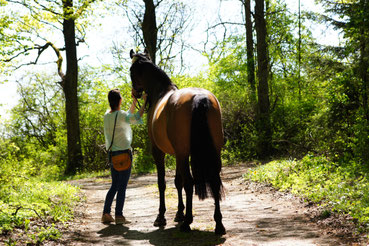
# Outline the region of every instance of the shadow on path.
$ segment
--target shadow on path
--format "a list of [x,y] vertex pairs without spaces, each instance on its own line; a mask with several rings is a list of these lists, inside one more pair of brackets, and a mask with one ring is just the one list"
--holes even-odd
[[124,244],[128,245],[129,240],[143,240],[147,241],[152,245],[158,246],[177,245],[179,246],[184,245],[202,246],[209,245],[218,245],[224,243],[226,239],[214,234],[214,232],[203,231],[195,230],[187,233],[178,231],[180,230],[177,227],[165,229],[164,228],[160,228],[154,231],[146,232],[132,230],[128,227],[123,225],[109,225],[96,233],[102,238],[107,237],[118,236],[115,242],[124,245]]

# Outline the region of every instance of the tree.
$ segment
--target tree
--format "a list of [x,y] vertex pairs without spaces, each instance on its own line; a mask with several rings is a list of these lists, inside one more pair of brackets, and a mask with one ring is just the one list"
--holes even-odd
[[272,135],[270,119],[269,87],[268,82],[269,71],[268,68],[268,62],[267,35],[266,24],[264,14],[264,0],[255,0],[255,27],[257,35],[257,48],[258,70],[257,74],[258,76],[258,105],[257,128],[259,135],[258,145],[258,149],[257,149],[259,157],[264,158],[270,156],[272,148],[271,145]]
[[[174,70],[172,63],[175,58],[180,57],[181,69],[183,65],[183,61],[182,57],[184,48],[186,46],[182,36],[184,32],[188,29],[191,18],[187,6],[183,3],[176,1],[165,4],[163,0],[140,0],[138,1],[131,1],[128,6],[124,5],[122,6],[126,12],[127,17],[135,34],[136,40],[136,46],[144,46],[148,51],[154,63],[169,72]],[[144,5],[141,4],[143,1]]]
[[61,89],[55,90],[54,86],[51,84],[44,83],[44,81],[55,79],[41,74],[33,74],[24,78],[23,81],[17,81],[18,85],[18,93],[20,97],[20,102],[12,111],[13,117],[11,124],[11,136],[22,138],[24,142],[30,142],[32,138],[36,139],[40,147],[46,148],[50,145],[56,145],[56,137],[58,128],[63,128],[64,124],[63,117],[65,115],[62,109],[64,104],[60,101]]
[[250,0],[241,0],[243,5],[244,5],[245,17],[246,40],[247,54],[247,66],[248,82],[250,86],[251,90],[251,103],[255,105],[256,103],[256,97],[255,76],[255,72],[254,51],[253,29],[251,17],[251,7]]
[[[0,55],[1,59],[0,60],[2,60],[7,56],[11,55],[8,50],[7,47],[13,45],[12,37],[6,33],[6,31],[12,23],[12,22],[11,18],[7,15],[5,11],[1,11],[0,14],[0,42],[2,47],[0,50]],[[0,8],[4,8],[7,4],[8,3],[0,1]],[[4,63],[0,63],[0,70],[1,74],[4,69]]]
[[144,17],[142,23],[142,31],[145,44],[147,49],[154,64],[156,64],[157,39],[157,35],[158,29],[156,23],[156,15],[155,10],[158,5],[154,5],[154,4],[153,0],[144,0],[145,6],[145,10]]
[[[345,64],[345,70],[335,82],[344,84],[342,92],[349,100],[338,100],[331,104],[331,116],[335,119],[336,125],[339,121],[341,129],[345,129],[346,136],[349,143],[346,143],[345,150],[346,155],[350,152],[356,157],[361,158],[364,163],[369,163],[369,154],[367,150],[369,145],[369,104],[368,100],[369,86],[369,11],[369,0],[336,1],[320,0],[325,8],[325,14],[318,19],[322,22],[332,24],[334,28],[342,30],[345,39],[345,45],[343,48],[337,47],[331,47],[341,62]],[[342,111],[349,112],[349,116],[341,113]],[[347,125],[351,125],[349,130]]]
[[[15,47],[16,51],[4,61],[9,62],[15,62],[18,58],[18,65],[16,69],[26,65],[37,64],[41,55],[51,46],[57,57],[57,72],[61,79],[60,85],[63,89],[65,99],[68,153],[68,157],[66,173],[71,174],[75,173],[83,167],[83,162],[80,136],[79,115],[77,91],[78,85],[78,66],[77,47],[79,43],[84,41],[83,27],[78,29],[81,36],[77,39],[75,20],[80,17],[94,0],[82,0],[78,2],[77,7],[73,4],[73,0],[61,0],[58,2],[49,0],[41,1],[35,1],[31,3],[15,0],[9,0],[9,2],[22,7],[29,11],[29,15],[22,16],[19,21],[20,25],[24,27],[20,36],[26,36],[25,42],[18,42],[19,46]],[[42,32],[41,27],[46,27],[50,30],[62,30],[64,42],[64,47],[59,49],[55,43],[48,41],[47,36],[51,34],[47,32]],[[19,57],[25,57],[35,50],[37,51],[36,58],[28,62],[19,61]],[[63,57],[61,52],[65,51],[66,57],[66,73],[64,74],[62,70]],[[63,27],[58,26],[61,22]],[[43,44],[38,44],[41,40]]]
[[78,64],[75,33],[75,13],[73,9],[73,0],[63,0],[63,30],[65,46],[67,67],[65,76],[61,75],[62,79],[61,83],[65,96],[66,118],[67,131],[68,151],[68,157],[66,173],[73,174],[82,169],[83,163],[81,143],[80,135],[79,112],[77,91],[78,83]]
[[357,65],[358,73],[362,83],[361,88],[361,94],[363,110],[365,119],[369,121],[368,95],[369,85],[369,13],[367,10],[369,7],[369,0],[353,0],[349,1],[335,2],[324,0],[320,0],[326,8],[327,15],[322,16],[324,21],[331,23],[336,29],[342,29],[346,38],[346,52],[352,56],[352,63]]

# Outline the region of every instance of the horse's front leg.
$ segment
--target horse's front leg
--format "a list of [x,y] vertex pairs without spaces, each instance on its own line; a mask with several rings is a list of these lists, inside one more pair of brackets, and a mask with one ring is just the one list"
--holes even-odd
[[165,154],[159,149],[155,146],[153,146],[152,151],[152,152],[155,162],[157,169],[157,176],[159,192],[160,202],[159,209],[159,213],[154,223],[154,226],[158,226],[158,227],[167,225],[166,224],[165,213],[166,212],[165,199],[165,191],[166,187],[165,176],[165,169],[164,160]]

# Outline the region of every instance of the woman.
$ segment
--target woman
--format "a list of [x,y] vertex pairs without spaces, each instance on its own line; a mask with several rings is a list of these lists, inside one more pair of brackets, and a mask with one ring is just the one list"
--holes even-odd
[[[122,99],[119,89],[114,89],[108,92],[108,98],[110,106],[110,111],[107,112],[104,117],[104,131],[106,147],[108,150],[112,141],[113,131],[114,129],[114,140],[110,150],[112,151],[112,156],[125,152],[129,152],[132,161],[131,145],[132,141],[132,132],[130,124],[142,124],[142,117],[146,103],[146,95],[144,95],[144,105],[140,108],[138,112],[134,113],[137,101],[134,97],[131,107],[128,111],[124,111],[120,110]],[[126,189],[131,172],[131,168],[123,171],[118,171],[113,168],[110,159],[112,183],[106,196],[102,219],[101,218],[102,223],[108,223],[115,222],[117,224],[129,223],[123,215],[123,209]],[[110,213],[113,200],[117,192],[115,212],[115,220]],[[115,131],[114,128],[114,123],[115,125]]]

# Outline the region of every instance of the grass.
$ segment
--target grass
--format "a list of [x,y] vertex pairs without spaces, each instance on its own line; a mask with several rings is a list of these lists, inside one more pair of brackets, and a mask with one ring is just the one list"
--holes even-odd
[[62,176],[58,179],[60,180],[64,180],[62,181],[69,180],[76,180],[88,178],[94,178],[105,177],[110,175],[110,169],[106,168],[107,169],[99,171],[81,172],[71,176]]
[[280,190],[285,191],[290,191],[291,193],[299,195],[324,207],[326,211],[331,211],[340,213],[349,214],[357,224],[361,231],[368,231],[369,227],[369,178],[367,168],[354,161],[337,163],[329,161],[326,157],[315,157],[307,154],[301,161],[293,160],[285,160],[273,161],[249,170],[243,177],[253,181],[269,183]]

